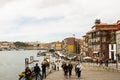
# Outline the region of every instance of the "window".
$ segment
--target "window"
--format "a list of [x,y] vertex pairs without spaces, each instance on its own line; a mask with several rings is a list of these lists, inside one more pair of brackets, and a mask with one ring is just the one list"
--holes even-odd
[[111,44],[111,50],[115,49],[114,48],[113,44]]
[[115,52],[111,51],[111,59],[114,60],[114,53]]
[[97,54],[97,57],[99,57],[99,51]]
[[102,37],[102,42],[106,42],[106,37]]
[[103,60],[105,57],[105,52],[103,52]]
[[106,45],[104,43],[102,46],[103,51],[104,50],[106,50]]

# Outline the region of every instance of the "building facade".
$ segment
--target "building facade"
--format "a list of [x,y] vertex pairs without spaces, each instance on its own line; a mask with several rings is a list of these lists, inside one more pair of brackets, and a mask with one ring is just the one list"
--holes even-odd
[[117,51],[116,55],[118,58],[119,61],[120,59],[120,30],[116,32],[116,44],[117,50],[116,53]]
[[55,46],[55,50],[60,51],[62,50],[62,43],[60,42],[56,42]]
[[116,34],[115,32],[120,29],[119,24],[104,24],[99,21],[97,21],[97,24],[95,21],[95,25],[91,28],[93,29],[86,34],[87,43],[88,47],[87,48],[89,53],[86,55],[91,56],[95,59],[101,60],[105,61],[111,59],[111,60],[115,60],[116,59],[115,54],[116,56]]
[[67,37],[69,38],[65,38],[62,42],[63,42],[63,47],[66,52],[71,53],[75,53],[80,54],[80,46],[79,41],[81,40],[74,38],[76,37]]

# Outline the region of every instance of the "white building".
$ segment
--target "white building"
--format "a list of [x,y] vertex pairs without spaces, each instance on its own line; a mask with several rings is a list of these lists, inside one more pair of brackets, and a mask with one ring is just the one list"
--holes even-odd
[[109,59],[114,60],[112,61],[116,60],[116,44],[109,44]]
[[120,58],[120,30],[116,32],[116,41],[117,51],[116,51]]

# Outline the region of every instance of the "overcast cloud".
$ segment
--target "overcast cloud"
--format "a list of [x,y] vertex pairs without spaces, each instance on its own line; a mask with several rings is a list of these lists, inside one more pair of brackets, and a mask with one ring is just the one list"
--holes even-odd
[[69,37],[73,35],[71,34],[75,34],[75,37],[80,38],[88,31],[89,31],[94,24],[95,19],[101,19],[101,22],[106,23],[116,23],[120,18],[120,9],[119,11],[120,4],[120,0],[0,0],[0,41],[36,41],[45,42],[60,41],[67,37]]

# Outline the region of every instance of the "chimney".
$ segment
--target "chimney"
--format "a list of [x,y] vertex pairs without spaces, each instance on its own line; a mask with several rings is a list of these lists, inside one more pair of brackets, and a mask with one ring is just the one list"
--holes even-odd
[[101,23],[100,19],[96,19],[95,22],[95,24],[100,24]]

